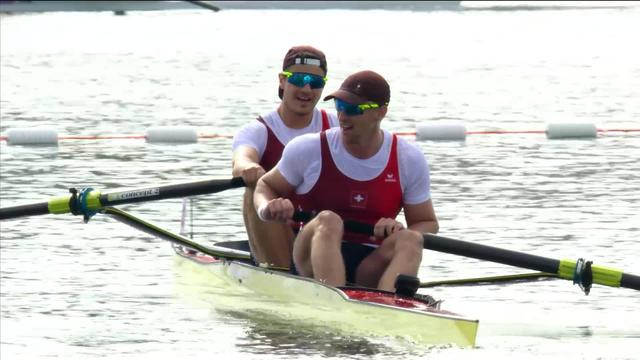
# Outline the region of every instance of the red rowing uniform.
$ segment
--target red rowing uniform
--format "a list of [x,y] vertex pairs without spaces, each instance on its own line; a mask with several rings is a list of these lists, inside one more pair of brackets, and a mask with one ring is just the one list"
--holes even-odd
[[[285,145],[280,142],[274,133],[261,116],[256,119],[264,124],[267,130],[267,141],[265,149],[259,164],[267,172],[276,166],[281,157]],[[322,117],[322,131],[328,130],[331,126],[327,114],[325,110],[320,110]]]
[[[331,210],[344,219],[349,219],[375,225],[380,218],[396,218],[403,205],[403,197],[398,167],[397,144],[397,137],[393,134],[391,149],[385,169],[375,178],[365,181],[358,181],[344,175],[336,166],[330,151],[325,131],[320,133],[322,163],[319,178],[309,192],[298,195],[298,206],[304,211],[312,211]],[[382,241],[365,235],[345,231],[344,241],[366,244],[380,245]]]

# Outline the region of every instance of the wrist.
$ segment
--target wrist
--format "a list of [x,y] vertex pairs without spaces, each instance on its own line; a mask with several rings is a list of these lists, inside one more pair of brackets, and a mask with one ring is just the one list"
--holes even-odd
[[268,212],[267,214],[267,209],[268,203],[262,203],[257,210],[257,214],[259,218],[263,221],[269,221],[269,219],[267,218]]

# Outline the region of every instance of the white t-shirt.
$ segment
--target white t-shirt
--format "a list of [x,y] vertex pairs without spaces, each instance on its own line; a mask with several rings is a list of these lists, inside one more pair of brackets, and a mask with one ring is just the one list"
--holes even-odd
[[[287,182],[296,188],[296,194],[304,194],[310,191],[319,179],[322,163],[321,146],[319,134],[308,134],[293,139],[285,148],[277,167]],[[337,168],[346,176],[355,180],[362,181],[370,180],[380,175],[387,165],[392,143],[392,134],[383,130],[384,137],[383,144],[377,153],[368,159],[359,159],[350,154],[343,145],[341,128],[332,128],[326,132],[330,153]],[[398,136],[397,145],[399,174],[404,204],[419,204],[430,199],[430,179],[427,159],[419,148]]]
[[[261,117],[271,129],[278,140],[284,145],[288,143],[294,138],[304,134],[319,133],[322,129],[322,117],[320,109],[314,108],[313,113],[312,120],[307,127],[298,129],[293,129],[286,126],[277,111],[275,110]],[[267,129],[264,124],[256,120],[252,121],[241,128],[234,137],[232,145],[232,151],[236,151],[240,146],[247,146],[256,150],[260,158],[263,156],[267,142]],[[339,124],[336,114],[327,112],[330,127],[337,127]]]

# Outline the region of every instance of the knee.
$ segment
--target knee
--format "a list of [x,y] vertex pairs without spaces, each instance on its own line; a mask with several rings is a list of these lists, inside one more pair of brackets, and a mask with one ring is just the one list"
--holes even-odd
[[332,211],[324,210],[319,213],[314,219],[317,224],[318,228],[329,232],[342,234],[343,230],[343,221],[341,217]]
[[421,254],[423,249],[423,245],[424,241],[422,236],[419,232],[412,230],[407,229],[403,229],[398,232],[398,236],[396,242],[396,251],[407,252]]

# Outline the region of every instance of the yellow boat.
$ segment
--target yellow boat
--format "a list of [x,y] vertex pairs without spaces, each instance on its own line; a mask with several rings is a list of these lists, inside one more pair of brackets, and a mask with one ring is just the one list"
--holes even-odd
[[[286,312],[288,317],[309,321],[354,335],[399,338],[422,344],[434,345],[449,344],[466,347],[475,345],[479,322],[439,308],[439,304],[432,304],[422,299],[400,295],[390,292],[359,287],[333,287],[313,279],[290,274],[284,271],[258,267],[241,260],[228,260],[198,252],[182,246],[174,246],[176,253],[186,259],[206,268],[211,274],[248,289],[260,296],[268,296],[283,305],[273,311]],[[212,249],[215,253],[224,253],[228,249],[233,251],[233,257],[243,253],[248,257],[249,253],[237,249],[239,242],[217,243]]]

